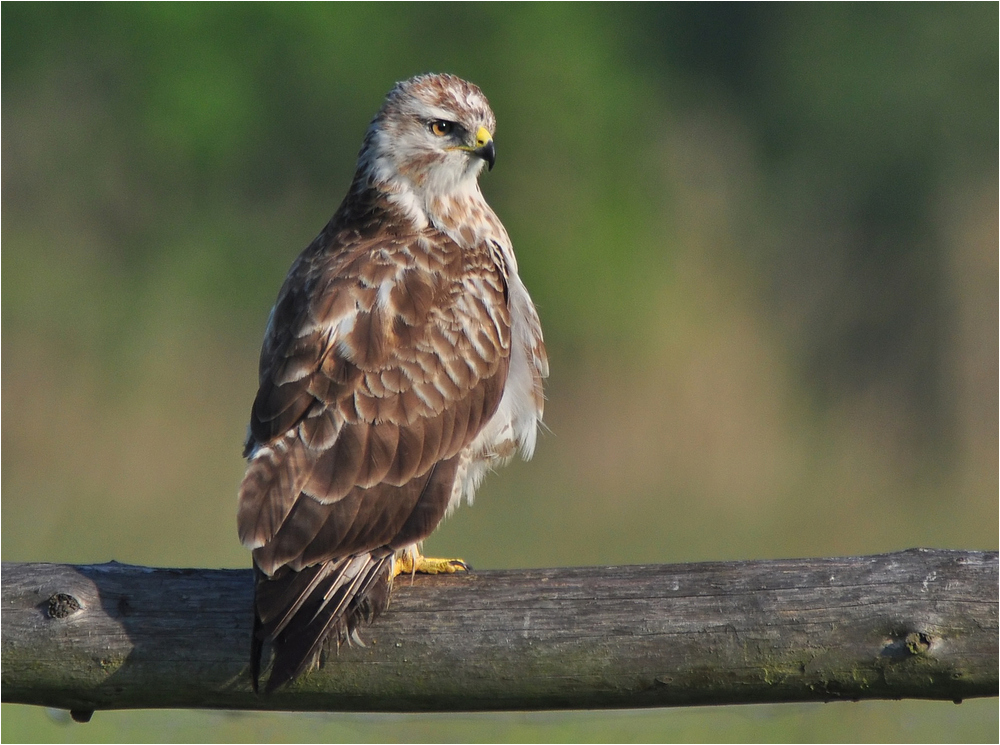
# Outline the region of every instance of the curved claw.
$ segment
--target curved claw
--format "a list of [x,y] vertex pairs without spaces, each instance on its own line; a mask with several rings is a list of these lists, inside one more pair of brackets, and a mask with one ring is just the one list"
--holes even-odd
[[393,573],[394,577],[404,573],[443,574],[471,571],[472,567],[462,559],[454,558],[432,558],[423,556],[416,552],[406,552],[397,558]]

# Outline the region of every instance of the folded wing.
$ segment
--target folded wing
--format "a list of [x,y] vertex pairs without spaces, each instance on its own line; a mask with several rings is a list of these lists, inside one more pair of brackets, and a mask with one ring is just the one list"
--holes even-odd
[[324,239],[323,235],[296,261],[273,309],[261,358],[259,391],[253,406],[246,454],[251,460],[239,494],[238,521],[240,540],[253,550],[257,573],[255,667],[263,638],[274,642],[275,662],[268,689],[298,674],[316,657],[325,637],[334,631],[347,637],[361,618],[377,614],[384,605],[391,553],[425,538],[442,518],[451,497],[459,457],[497,409],[507,377],[511,345],[511,323],[505,272],[489,251],[462,250],[442,234]]

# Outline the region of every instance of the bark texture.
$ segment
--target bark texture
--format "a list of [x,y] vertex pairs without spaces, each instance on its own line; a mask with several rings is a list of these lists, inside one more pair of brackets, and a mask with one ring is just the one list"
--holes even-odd
[[270,696],[252,694],[249,673],[253,580],[250,570],[155,569],[114,563],[90,566],[2,564],[2,701],[66,708],[83,720],[95,709],[176,707],[337,711],[450,711],[611,708],[804,701],[915,698],[957,700],[998,694],[998,553],[916,549],[878,556],[666,565],[497,571],[397,579],[390,611],[361,634],[367,645],[327,649],[323,666]]

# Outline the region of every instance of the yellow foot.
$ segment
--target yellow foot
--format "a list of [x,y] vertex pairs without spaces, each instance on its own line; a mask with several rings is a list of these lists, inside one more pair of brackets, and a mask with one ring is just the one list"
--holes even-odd
[[432,558],[423,556],[415,550],[405,551],[396,560],[393,575],[421,573],[428,574],[440,574],[468,571],[472,568],[464,561],[460,559]]

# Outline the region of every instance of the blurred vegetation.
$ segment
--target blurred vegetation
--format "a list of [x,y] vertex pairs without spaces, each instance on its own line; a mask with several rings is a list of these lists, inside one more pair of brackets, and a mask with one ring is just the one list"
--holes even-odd
[[[540,309],[552,362],[547,423],[535,460],[489,478],[474,509],[462,509],[427,542],[432,553],[463,556],[481,568],[875,553],[916,545],[996,550],[998,413],[998,8],[996,4],[781,5],[4,4],[2,10],[2,295],[3,559],[236,567],[250,564],[234,533],[235,492],[242,474],[240,446],[255,385],[256,359],[267,313],[290,262],[329,218],[347,187],[364,130],[392,82],[428,70],[455,72],[481,85],[498,115],[498,167],[483,178],[483,190],[513,236],[523,276]],[[28,707],[4,706],[4,740],[801,740],[997,740],[996,705],[906,702],[611,713],[406,717],[231,715],[190,712],[100,713],[85,727]]]

